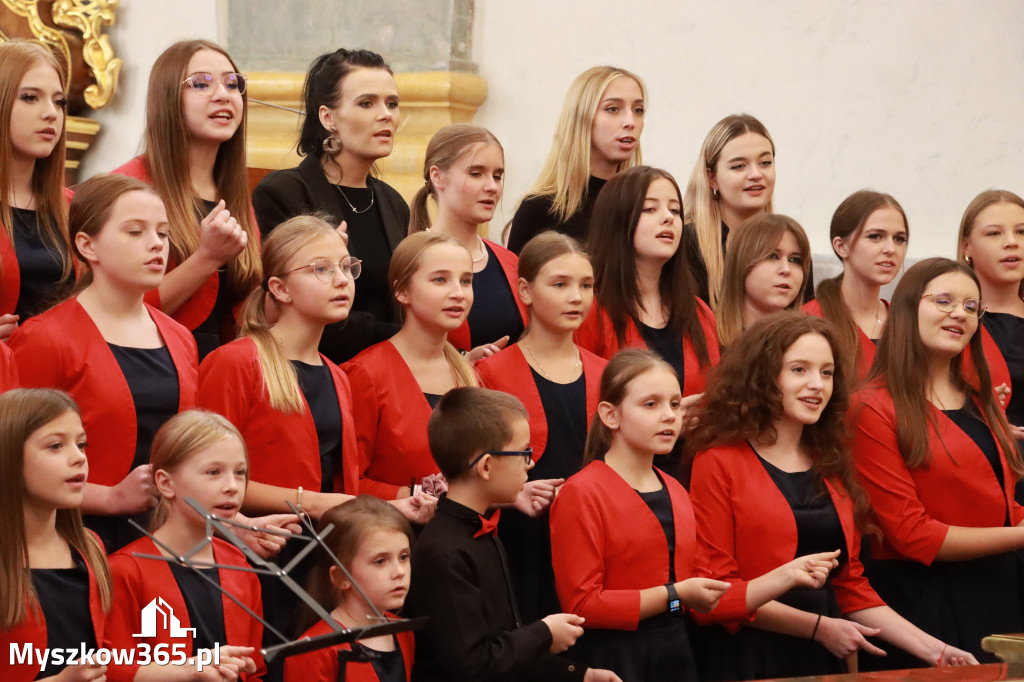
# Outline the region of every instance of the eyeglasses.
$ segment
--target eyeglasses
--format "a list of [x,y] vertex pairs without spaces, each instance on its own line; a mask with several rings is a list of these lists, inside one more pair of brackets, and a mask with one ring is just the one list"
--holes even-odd
[[531,446],[526,449],[519,451],[487,451],[482,453],[469,463],[467,470],[472,469],[485,455],[489,455],[497,457],[522,457],[524,460],[524,465],[529,466],[533,460],[533,451]]
[[240,73],[227,73],[218,78],[207,72],[198,72],[190,75],[182,81],[182,84],[188,84],[196,94],[209,98],[215,92],[217,83],[222,84],[229,95],[244,94],[247,83],[246,76]]
[[361,260],[351,257],[345,257],[336,263],[328,258],[322,257],[316,259],[310,263],[286,272],[284,275],[290,274],[309,267],[318,280],[327,283],[332,282],[338,269],[349,279],[354,280],[358,278],[361,273]]
[[981,299],[970,298],[959,301],[955,300],[952,296],[946,293],[930,293],[922,295],[922,298],[931,298],[937,309],[948,314],[954,312],[959,305],[962,305],[964,311],[967,316],[976,319],[981,317],[985,311]]

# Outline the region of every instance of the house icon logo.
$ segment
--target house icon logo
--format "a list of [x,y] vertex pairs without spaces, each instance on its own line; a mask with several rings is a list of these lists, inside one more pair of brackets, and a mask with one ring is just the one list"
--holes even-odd
[[149,638],[156,637],[158,630],[158,620],[162,625],[162,629],[168,631],[170,638],[186,637],[191,631],[192,637],[196,635],[196,628],[182,628],[179,619],[174,615],[173,610],[162,598],[157,597],[142,609],[141,614],[142,633],[132,635],[137,638]]

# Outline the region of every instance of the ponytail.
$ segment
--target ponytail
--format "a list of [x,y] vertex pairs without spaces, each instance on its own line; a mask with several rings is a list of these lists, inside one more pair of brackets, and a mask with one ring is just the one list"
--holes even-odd
[[301,413],[305,408],[296,370],[284,353],[281,345],[271,332],[271,326],[266,317],[266,299],[269,294],[261,287],[251,292],[244,302],[240,314],[240,335],[251,338],[257,349],[266,394],[272,408],[283,413]]

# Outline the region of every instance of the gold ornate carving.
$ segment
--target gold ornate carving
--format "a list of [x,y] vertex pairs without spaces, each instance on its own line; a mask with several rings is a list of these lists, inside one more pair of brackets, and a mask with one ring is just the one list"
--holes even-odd
[[[103,34],[103,25],[110,26],[114,23],[114,13],[119,4],[119,0],[56,0],[52,6],[53,20],[57,25],[77,30],[82,34],[84,43],[82,49],[83,59],[90,69],[96,82],[84,89],[84,96],[87,104],[95,110],[108,105],[115,92],[122,60],[114,56],[108,36]],[[3,0],[8,3],[12,0]]]
[[[68,69],[69,77],[72,62],[70,48],[64,36],[57,30],[45,24],[41,18],[36,0],[2,0],[4,5],[15,14],[25,18],[33,35],[41,41],[52,45],[62,53]],[[65,90],[70,83],[65,83]]]

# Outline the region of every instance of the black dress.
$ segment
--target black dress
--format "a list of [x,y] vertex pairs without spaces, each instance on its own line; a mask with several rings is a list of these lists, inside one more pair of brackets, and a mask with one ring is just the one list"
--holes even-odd
[[[507,552],[514,591],[521,615],[527,623],[562,611],[555,588],[555,581],[552,564],[549,520],[546,513],[538,518],[532,518],[513,508],[503,510],[499,526],[499,532]],[[586,395],[585,377],[582,372],[578,379],[568,384],[554,383],[530,369],[539,394],[547,422],[548,434],[544,452],[528,474],[530,480],[567,478],[580,470],[587,432]]]
[[298,167],[270,172],[253,191],[252,203],[261,234],[265,239],[274,227],[292,217],[313,212],[324,213],[335,225],[344,219],[348,224],[350,255],[364,261],[351,313],[346,321],[326,326],[319,349],[335,363],[340,364],[350,359],[366,348],[389,338],[401,328],[387,277],[392,252],[408,233],[410,214],[407,204],[395,188],[372,176],[366,178],[367,188],[340,188],[329,182],[317,158],[306,156]]
[[[151,446],[156,433],[163,424],[179,411],[179,378],[170,353],[166,346],[155,348],[143,348],[125,347],[108,343],[129,387],[136,413],[136,446],[130,471],[149,462]],[[129,516],[84,516],[85,524],[100,536],[108,553],[112,553],[143,536],[128,523],[130,518],[146,528],[151,511]],[[106,428],[117,428],[114,424]]]
[[[994,655],[981,649],[980,642],[983,637],[998,633],[1015,633],[1024,631],[1024,600],[1020,582],[1024,572],[1018,552],[1007,552],[977,559],[958,561],[935,561],[929,566],[912,561],[862,559],[866,575],[880,597],[899,614],[921,629],[949,644],[971,652],[982,663],[998,662]],[[1001,486],[1003,479],[1002,465],[995,440],[989,428],[978,416],[976,406],[971,405],[943,412],[971,438],[988,459]],[[892,646],[875,642],[889,654],[880,660],[862,656],[861,662],[889,669],[923,667],[927,664]],[[1008,508],[1004,525],[1010,524]]]
[[[818,642],[746,626],[731,634],[722,626],[711,626],[703,629],[698,648],[702,681],[727,680],[743,680],[832,674],[846,672],[845,660],[837,658]],[[760,462],[790,506],[796,523],[797,545],[793,558],[847,546],[840,519],[827,489],[817,489],[811,471],[785,472],[758,456]],[[828,617],[841,617],[841,613],[830,578],[820,589],[794,588],[775,601],[808,612]],[[847,560],[845,552],[838,557],[841,564]]]
[[[639,621],[636,631],[612,630],[595,628],[586,631],[569,653],[578,657],[592,667],[612,670],[625,682],[646,682],[650,680],[661,682],[695,682],[699,679],[690,640],[688,620],[681,611],[676,613],[665,612]],[[674,561],[675,545],[675,529],[671,500],[664,482],[660,490],[646,493],[635,491],[659,521],[668,543],[669,581],[676,582]]]
[[524,329],[522,318],[513,293],[500,263],[491,248],[487,246],[488,260],[483,270],[474,274],[473,279],[474,302],[468,314],[467,322],[469,327],[472,347],[476,347],[494,342],[507,335],[512,343],[519,338]]
[[[193,652],[203,649],[214,649],[216,644],[227,644],[225,630],[222,593],[216,586],[220,585],[219,568],[207,568],[194,570],[174,563],[168,563],[170,569],[184,600],[191,626],[195,628],[193,640]],[[212,584],[201,576],[205,576],[215,584]]]
[[74,282],[74,270],[65,279],[62,264],[70,255],[60,253],[42,239],[38,226],[38,216],[36,211],[12,207],[13,241],[20,277],[19,297],[14,312],[20,316],[19,323],[23,325],[27,319],[44,311],[58,302],[68,294]]
[[1006,363],[1010,374],[1012,394],[1009,402],[1004,409],[1008,420],[1011,424],[1024,426],[1024,318],[1009,313],[987,312],[981,319],[982,324],[991,335]]
[[[50,651],[71,649],[78,650],[84,646],[85,650],[96,649],[97,643],[89,604],[90,590],[88,570],[82,557],[76,550],[72,549],[74,567],[63,569],[31,569],[31,580],[36,591],[46,626],[47,639],[46,646]],[[51,658],[35,679],[42,679],[59,673],[66,665],[54,665]]]
[[598,194],[607,181],[603,179],[591,176],[581,205],[577,212],[561,223],[551,212],[552,200],[551,195],[527,197],[523,200],[512,219],[507,247],[518,255],[529,240],[546,230],[552,230],[569,235],[581,243],[586,244],[591,213]]

